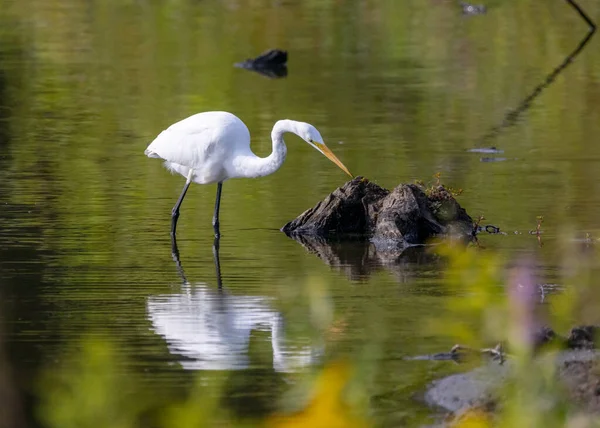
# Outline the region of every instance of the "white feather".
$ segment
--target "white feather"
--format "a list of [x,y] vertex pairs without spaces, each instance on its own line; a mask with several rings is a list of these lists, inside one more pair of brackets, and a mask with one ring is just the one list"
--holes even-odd
[[226,112],[207,112],[194,115],[172,125],[160,133],[144,152],[148,157],[164,159],[166,168],[187,177],[190,168],[194,170],[192,181],[202,185],[222,181],[235,175],[235,171],[232,171],[231,153],[248,156],[252,154],[250,147],[250,134],[245,124],[234,115]]

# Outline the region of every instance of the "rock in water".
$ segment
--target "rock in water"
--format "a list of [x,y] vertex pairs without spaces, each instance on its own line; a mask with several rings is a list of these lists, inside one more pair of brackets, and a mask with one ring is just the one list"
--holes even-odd
[[468,239],[472,238],[473,222],[471,218],[446,189],[442,186],[427,189],[413,184],[401,184],[391,192],[361,177],[357,177],[337,189],[314,207],[304,212],[294,220],[285,225],[281,230],[290,237],[307,236],[341,239],[346,238],[356,238],[369,239],[379,247],[401,248],[412,245],[424,244],[430,238],[442,235],[458,235]]
[[233,64],[237,67],[251,70],[270,78],[279,78],[287,76],[287,61],[288,55],[287,51],[283,51],[278,49],[273,49],[268,51],[267,51],[257,57],[252,59],[250,58],[242,62]]

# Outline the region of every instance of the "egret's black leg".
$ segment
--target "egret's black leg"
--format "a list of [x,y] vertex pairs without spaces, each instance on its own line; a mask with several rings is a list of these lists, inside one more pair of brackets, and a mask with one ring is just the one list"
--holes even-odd
[[223,289],[222,288],[222,282],[220,264],[219,252],[220,246],[220,239],[219,237],[215,237],[213,245],[213,255],[215,267],[217,283],[219,290]]
[[189,186],[191,182],[192,181],[188,180],[185,185],[181,194],[176,204],[172,210],[171,234],[173,237],[176,233],[176,231],[177,221],[179,217],[179,209],[185,196]]
[[219,225],[219,213],[220,203],[222,188],[222,182],[218,182],[217,187],[217,189],[215,207],[213,218],[213,222],[212,222],[215,234],[215,238],[220,238]]

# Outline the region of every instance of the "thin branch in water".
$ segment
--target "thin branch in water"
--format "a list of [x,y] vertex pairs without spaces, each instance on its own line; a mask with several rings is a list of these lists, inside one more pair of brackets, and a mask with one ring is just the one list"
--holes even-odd
[[578,13],[587,23],[590,28],[591,33],[595,32],[596,28],[596,25],[580,6],[573,0],[566,0]]
[[589,42],[596,30],[596,25],[574,0],[566,0],[577,12],[588,25],[589,29],[587,34],[578,45],[575,50],[568,55],[559,66],[558,66],[546,77],[544,81],[540,84],[514,109],[508,112],[500,124],[490,129],[479,141],[482,145],[492,138],[496,137],[505,129],[514,125],[522,114],[531,107],[532,102],[549,86],[553,83],[557,76],[569,66]]

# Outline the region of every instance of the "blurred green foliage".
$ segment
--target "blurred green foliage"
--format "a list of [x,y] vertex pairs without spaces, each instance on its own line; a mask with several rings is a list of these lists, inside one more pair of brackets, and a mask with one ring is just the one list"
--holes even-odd
[[119,357],[108,338],[102,340],[83,340],[76,351],[69,353],[60,370],[47,372],[40,386],[44,399],[40,408],[40,419],[46,422],[48,426],[69,428],[104,427],[126,428],[136,426],[136,419],[143,403],[145,394],[129,379],[130,375],[120,373],[115,369]]
[[504,287],[504,261],[501,256],[493,252],[482,252],[475,248],[471,247],[463,251],[459,247],[443,245],[435,251],[450,259],[449,265],[445,275],[445,285],[453,292],[446,302],[447,310],[441,318],[432,317],[430,329],[450,337],[457,343],[468,344],[472,346],[483,347],[495,341],[506,340],[507,312],[507,297]]
[[[598,308],[600,301],[600,292],[590,274],[599,267],[596,246],[575,242],[571,239],[563,239],[566,250],[564,256],[569,270],[563,278],[565,286],[564,291],[555,291],[546,296],[542,290],[543,284],[538,281],[538,268],[532,255],[523,255],[507,260],[493,253],[472,247],[464,250],[455,246],[442,245],[438,251],[449,259],[445,283],[456,292],[447,301],[447,312],[431,325],[441,333],[446,332],[459,343],[476,349],[492,346],[500,341],[503,345],[509,369],[507,378],[497,385],[496,399],[488,405],[495,410],[476,407],[461,414],[451,425],[459,427],[562,427],[597,426],[596,416],[580,411],[588,406],[572,393],[568,394],[563,379],[558,375],[559,367],[558,358],[564,345],[556,342],[540,351],[534,335],[543,326],[549,326],[565,338],[570,328],[579,325],[599,325]],[[595,376],[593,367],[586,384],[581,386],[581,391],[594,385],[594,376],[600,378],[600,371]]]

